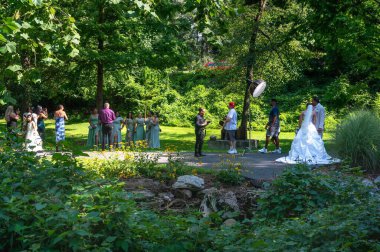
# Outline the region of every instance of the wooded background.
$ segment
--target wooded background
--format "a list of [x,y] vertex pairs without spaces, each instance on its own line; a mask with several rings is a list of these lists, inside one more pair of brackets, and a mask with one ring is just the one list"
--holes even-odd
[[[159,113],[163,124],[181,126],[191,126],[198,107],[205,107],[214,128],[226,114],[228,101],[236,101],[238,114],[245,124],[250,104],[254,129],[262,129],[265,124],[271,97],[279,101],[283,130],[294,130],[300,112],[313,95],[318,95],[328,112],[327,127],[334,127],[341,116],[352,110],[372,108],[380,112],[380,19],[379,2],[375,0],[344,0],[340,1],[284,0],[187,0],[132,1],[122,0],[18,0],[12,1],[0,0],[0,96],[4,111],[8,103],[25,110],[27,106],[39,104],[53,110],[59,104],[64,104],[69,115],[79,118],[108,100],[114,109],[122,113],[152,110]],[[263,79],[267,81],[267,89],[259,99],[248,100],[248,80]]]

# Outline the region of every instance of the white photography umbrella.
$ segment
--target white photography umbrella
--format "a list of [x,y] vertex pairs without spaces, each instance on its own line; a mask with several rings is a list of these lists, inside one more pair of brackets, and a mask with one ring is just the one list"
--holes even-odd
[[253,92],[252,91],[252,96],[255,98],[259,97],[262,94],[266,87],[266,83],[265,81],[260,79],[261,80],[256,80],[253,82],[255,85],[256,86]]

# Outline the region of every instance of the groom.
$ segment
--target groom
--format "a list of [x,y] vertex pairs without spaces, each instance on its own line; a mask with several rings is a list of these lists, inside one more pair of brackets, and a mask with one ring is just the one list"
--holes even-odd
[[325,116],[325,110],[323,106],[319,103],[319,98],[315,96],[312,99],[312,101],[313,109],[316,114],[315,126],[317,129],[319,136],[320,134],[321,140],[323,137],[324,126]]

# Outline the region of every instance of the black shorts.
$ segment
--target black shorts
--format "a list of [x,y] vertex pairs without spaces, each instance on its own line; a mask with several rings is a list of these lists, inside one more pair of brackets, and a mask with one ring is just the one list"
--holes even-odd
[[229,140],[231,141],[235,141],[236,139],[236,131],[238,130],[226,130],[226,131],[228,135]]

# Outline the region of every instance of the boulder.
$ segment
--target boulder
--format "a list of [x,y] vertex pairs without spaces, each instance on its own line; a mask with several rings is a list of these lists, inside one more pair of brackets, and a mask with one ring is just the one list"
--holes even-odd
[[174,183],[172,187],[175,189],[187,189],[193,191],[198,191],[203,189],[204,187],[204,181],[202,178],[192,175],[186,175],[178,177],[177,181]]
[[169,202],[173,200],[174,199],[174,195],[170,192],[162,192],[164,193],[159,193],[158,196],[160,198],[164,200],[164,201],[168,201]]
[[203,214],[204,218],[205,217],[209,216],[211,212],[217,212],[221,210],[236,212],[240,211],[238,204],[238,202],[235,194],[231,191],[225,192],[218,190],[215,188],[209,188],[211,189],[206,189],[200,192],[204,193],[204,196],[200,206],[200,210]]
[[130,192],[134,195],[134,199],[137,200],[143,201],[144,200],[151,199],[155,197],[155,194],[152,192],[148,190],[134,190],[136,191],[132,191]]
[[235,211],[239,211],[240,210],[238,204],[238,202],[236,196],[233,192],[229,191],[226,193],[221,195],[221,196],[218,200],[218,202],[220,206],[229,208]]
[[192,191],[191,191],[187,189],[181,189],[177,191],[182,195],[180,196],[182,196],[187,199],[190,199],[192,196]]
[[237,221],[231,218],[232,219],[228,219],[223,222],[223,225],[227,227],[229,227],[234,226],[237,222]]

